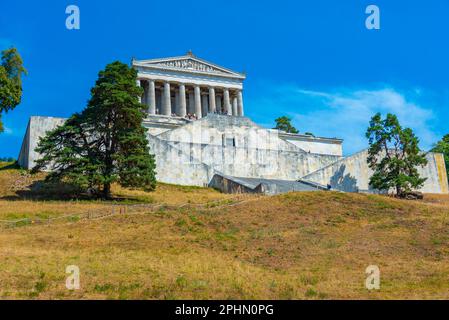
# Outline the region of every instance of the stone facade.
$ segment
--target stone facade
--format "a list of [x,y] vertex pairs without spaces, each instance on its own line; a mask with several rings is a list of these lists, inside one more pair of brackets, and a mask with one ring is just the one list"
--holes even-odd
[[[251,190],[246,184],[239,185],[239,181],[250,181],[247,179],[260,179],[262,187],[282,185],[284,191],[289,184],[293,190],[309,190],[299,188],[295,181],[316,185],[312,189],[321,189],[330,184],[334,190],[350,192],[377,192],[368,187],[369,178],[372,173],[366,162],[367,154],[366,150],[347,157],[341,157],[342,141],[338,139],[321,138],[299,135],[287,135],[277,130],[262,128],[247,118],[224,115],[211,114],[199,120],[192,121],[181,118],[158,116],[148,116],[143,125],[147,130],[150,152],[155,155],[157,168],[157,179],[162,182],[182,185],[211,186],[223,185],[222,181],[226,180],[233,190]],[[40,137],[64,122],[63,118],[39,117],[32,117],[28,125],[19,157],[19,164],[26,169],[32,168],[39,156],[34,150]],[[420,170],[421,176],[428,178],[421,191],[431,193],[448,193],[448,183],[442,154],[428,153],[428,166]],[[298,140],[302,143],[300,147],[293,142]]]
[[[340,159],[342,155],[329,154],[325,155],[306,152],[288,141],[281,138],[278,130],[261,128],[246,117],[238,117],[211,114],[204,118],[155,135],[151,134],[149,129],[148,137],[150,148],[156,156],[158,178],[162,181],[176,184],[187,179],[194,185],[208,185],[213,175],[217,173],[238,177],[295,180],[310,172],[317,170]],[[332,141],[336,144],[340,141]],[[312,138],[310,144],[314,143]]]
[[[333,189],[348,192],[360,192],[377,193],[377,191],[372,189],[369,185],[369,180],[373,172],[369,167],[366,160],[368,156],[368,151],[364,150],[351,156],[342,159],[309,174],[304,176],[303,179],[322,184],[330,184]],[[449,191],[448,182],[443,155],[438,153],[429,153],[426,155],[428,163],[424,168],[417,168],[421,176],[427,178],[423,186],[420,191],[427,193],[440,193],[447,194]]]
[[39,158],[39,154],[35,152],[35,148],[37,147],[39,140],[42,137],[48,132],[63,124],[67,119],[64,118],[48,117],[32,116],[28,124],[22,144],[21,150],[18,159],[18,164],[22,167],[28,169],[32,169],[35,165],[35,161]]

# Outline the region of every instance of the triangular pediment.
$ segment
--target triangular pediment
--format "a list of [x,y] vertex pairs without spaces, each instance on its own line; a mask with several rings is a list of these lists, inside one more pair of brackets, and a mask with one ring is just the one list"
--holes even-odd
[[229,72],[224,72],[224,71],[213,66],[212,65],[200,62],[195,59],[192,58],[182,59],[162,61],[155,63],[150,64],[164,67],[168,67],[178,69],[196,71],[206,72],[219,73],[229,74]]
[[206,61],[190,55],[185,56],[159,59],[145,60],[136,60],[132,63],[137,66],[144,67],[161,69],[181,71],[186,72],[201,73],[235,77],[244,78],[244,75]]

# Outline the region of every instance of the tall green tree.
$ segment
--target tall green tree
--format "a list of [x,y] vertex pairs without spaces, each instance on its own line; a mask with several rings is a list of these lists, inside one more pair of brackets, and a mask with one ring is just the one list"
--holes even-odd
[[16,48],[13,48],[2,51],[1,55],[0,76],[0,132],[3,132],[4,128],[1,119],[1,115],[3,112],[7,112],[15,108],[21,102],[22,92],[22,74],[26,74],[26,70],[23,66],[23,62],[21,57]]
[[48,133],[39,143],[36,150],[43,156],[37,163],[34,172],[50,167],[52,171],[47,177],[47,181],[57,181],[68,182],[84,189],[94,190],[104,198],[111,198],[111,184],[116,182],[125,187],[142,188],[149,190],[155,190],[155,165],[154,156],[150,154],[145,130],[142,125],[145,114],[145,106],[138,101],[138,96],[142,95],[142,89],[136,85],[137,71],[120,62],[115,62],[106,66],[105,70],[101,71],[95,85],[91,90],[91,98],[86,109],[68,119],[65,124]]
[[448,179],[449,177],[449,134],[448,134],[444,136],[441,141],[439,141],[431,151],[433,152],[442,153],[444,156],[447,173]]
[[427,164],[426,155],[420,151],[419,144],[419,140],[410,128],[402,128],[396,116],[392,114],[387,114],[386,118],[382,119],[381,114],[379,113],[372,117],[366,136],[369,141],[369,148],[367,161],[370,167],[374,172],[370,179],[370,185],[376,189],[387,191],[391,189],[395,189],[397,197],[404,197],[414,189],[420,188],[424,183],[427,178],[421,178],[416,168],[423,167]]
[[276,119],[275,118],[276,126],[274,129],[276,129],[281,130],[285,132],[290,133],[296,134],[299,132],[291,123],[291,118],[286,116],[283,116]]

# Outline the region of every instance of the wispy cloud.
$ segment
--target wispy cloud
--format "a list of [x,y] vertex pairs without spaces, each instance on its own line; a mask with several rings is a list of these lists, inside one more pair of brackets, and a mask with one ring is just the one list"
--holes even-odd
[[[274,101],[265,100],[266,103],[276,106],[276,110],[289,114],[293,119],[294,125],[303,132],[308,131],[321,136],[344,138],[344,149],[346,154],[351,154],[367,147],[367,142],[365,134],[370,118],[379,111],[383,114],[390,113],[396,114],[403,126],[412,128],[420,139],[422,148],[428,149],[438,140],[438,136],[432,131],[431,123],[435,116],[432,110],[415,102],[404,94],[390,87],[375,90],[343,89],[324,91],[312,91],[292,86],[279,87],[275,95],[279,97]],[[413,94],[420,95],[419,91]]]
[[13,137],[18,138],[16,137],[22,138],[24,133],[22,128],[18,128],[14,126],[11,126],[11,124],[7,124],[6,122],[3,122],[3,132],[0,133],[0,136],[4,136]]
[[3,133],[7,135],[13,135],[14,132],[13,131],[11,128],[5,126],[4,128],[4,132]]

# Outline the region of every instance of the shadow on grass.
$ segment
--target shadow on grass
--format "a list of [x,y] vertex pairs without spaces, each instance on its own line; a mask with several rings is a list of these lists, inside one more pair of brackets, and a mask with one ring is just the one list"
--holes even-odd
[[8,163],[4,162],[0,162],[0,171],[17,169],[21,169],[17,162],[10,162]]
[[152,203],[151,199],[139,197],[118,196],[116,195],[109,199],[105,199],[97,195],[88,194],[87,192],[74,185],[68,183],[54,182],[47,182],[44,180],[39,180],[33,182],[25,188],[15,191],[15,195],[1,196],[0,200],[15,201],[23,200],[42,201],[90,201],[119,202],[124,204],[145,203]]

